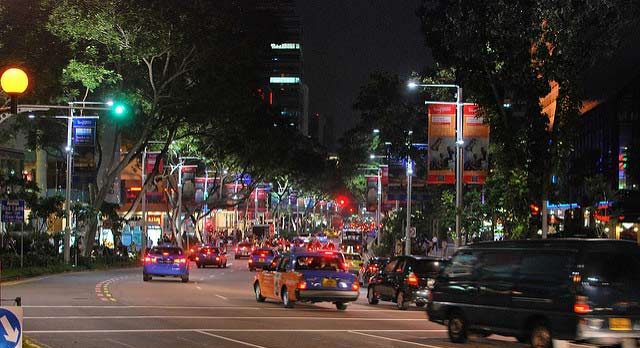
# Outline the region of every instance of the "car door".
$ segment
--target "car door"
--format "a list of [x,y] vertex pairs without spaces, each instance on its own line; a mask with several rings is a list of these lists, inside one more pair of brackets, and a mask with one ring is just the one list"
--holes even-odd
[[259,273],[262,278],[261,289],[263,296],[271,298],[275,298],[274,287],[274,274],[276,269],[278,265],[282,258],[274,259],[268,268],[261,271]]
[[286,278],[282,276],[288,271],[289,265],[291,261],[291,256],[283,256],[277,267],[277,268],[273,274],[274,279],[273,282],[273,290],[274,298],[280,299],[281,294],[280,294],[282,286]]
[[477,311],[474,322],[483,327],[492,327],[504,329],[511,327],[514,320],[514,314],[511,308],[511,298],[515,283],[515,273],[520,262],[520,254],[513,250],[486,250],[481,253],[479,262],[477,287],[476,306]]
[[478,292],[478,288],[476,284],[477,276],[477,269],[479,256],[479,252],[475,250],[461,250],[455,255],[442,273],[440,274],[433,290],[433,296],[434,302],[438,302],[443,306],[454,306],[462,311],[469,321],[474,318],[475,311],[475,298]]
[[384,271],[380,278],[380,283],[379,290],[380,296],[387,300],[393,299],[392,291],[393,281],[395,278],[396,270],[398,266],[402,267],[403,261],[399,258],[394,259],[386,266]]

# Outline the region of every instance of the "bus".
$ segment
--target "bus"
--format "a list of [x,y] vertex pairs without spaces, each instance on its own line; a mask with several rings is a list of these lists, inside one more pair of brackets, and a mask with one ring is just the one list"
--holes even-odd
[[363,243],[363,235],[362,231],[353,229],[344,229],[341,233],[341,247],[342,251],[350,253],[359,253],[362,251]]

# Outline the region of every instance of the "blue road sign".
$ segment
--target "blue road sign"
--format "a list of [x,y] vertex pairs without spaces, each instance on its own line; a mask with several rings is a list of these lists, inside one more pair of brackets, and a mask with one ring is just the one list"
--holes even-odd
[[22,309],[19,307],[0,307],[0,348],[9,348],[22,347],[22,327],[20,318],[22,315]]
[[0,219],[3,222],[24,222],[24,212],[25,204],[24,200],[2,200],[0,203],[1,214]]

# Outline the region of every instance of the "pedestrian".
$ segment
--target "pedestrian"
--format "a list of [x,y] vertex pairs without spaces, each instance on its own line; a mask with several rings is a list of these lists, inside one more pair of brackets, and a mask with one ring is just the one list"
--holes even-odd
[[448,237],[442,240],[442,257],[447,257],[448,241]]
[[433,238],[432,239],[432,249],[433,247],[434,254],[437,254],[438,248],[438,239],[437,235],[434,234]]

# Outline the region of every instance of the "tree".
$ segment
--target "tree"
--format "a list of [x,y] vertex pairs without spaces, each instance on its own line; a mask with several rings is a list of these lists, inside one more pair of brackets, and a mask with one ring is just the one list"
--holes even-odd
[[[571,151],[569,147],[573,128],[584,94],[585,72],[601,57],[612,53],[629,29],[638,23],[638,4],[626,1],[577,3],[569,1],[531,1],[455,2],[440,0],[425,0],[418,12],[428,44],[432,50],[435,61],[442,67],[455,71],[455,82],[464,87],[465,98],[479,103],[491,127],[492,142],[497,145],[493,154],[494,167],[509,177],[525,180],[529,197],[544,201],[550,196],[550,176],[559,172]],[[555,87],[559,86],[554,111],[543,110],[540,101]],[[512,218],[521,221],[520,212]],[[509,175],[512,168],[518,176]]]

